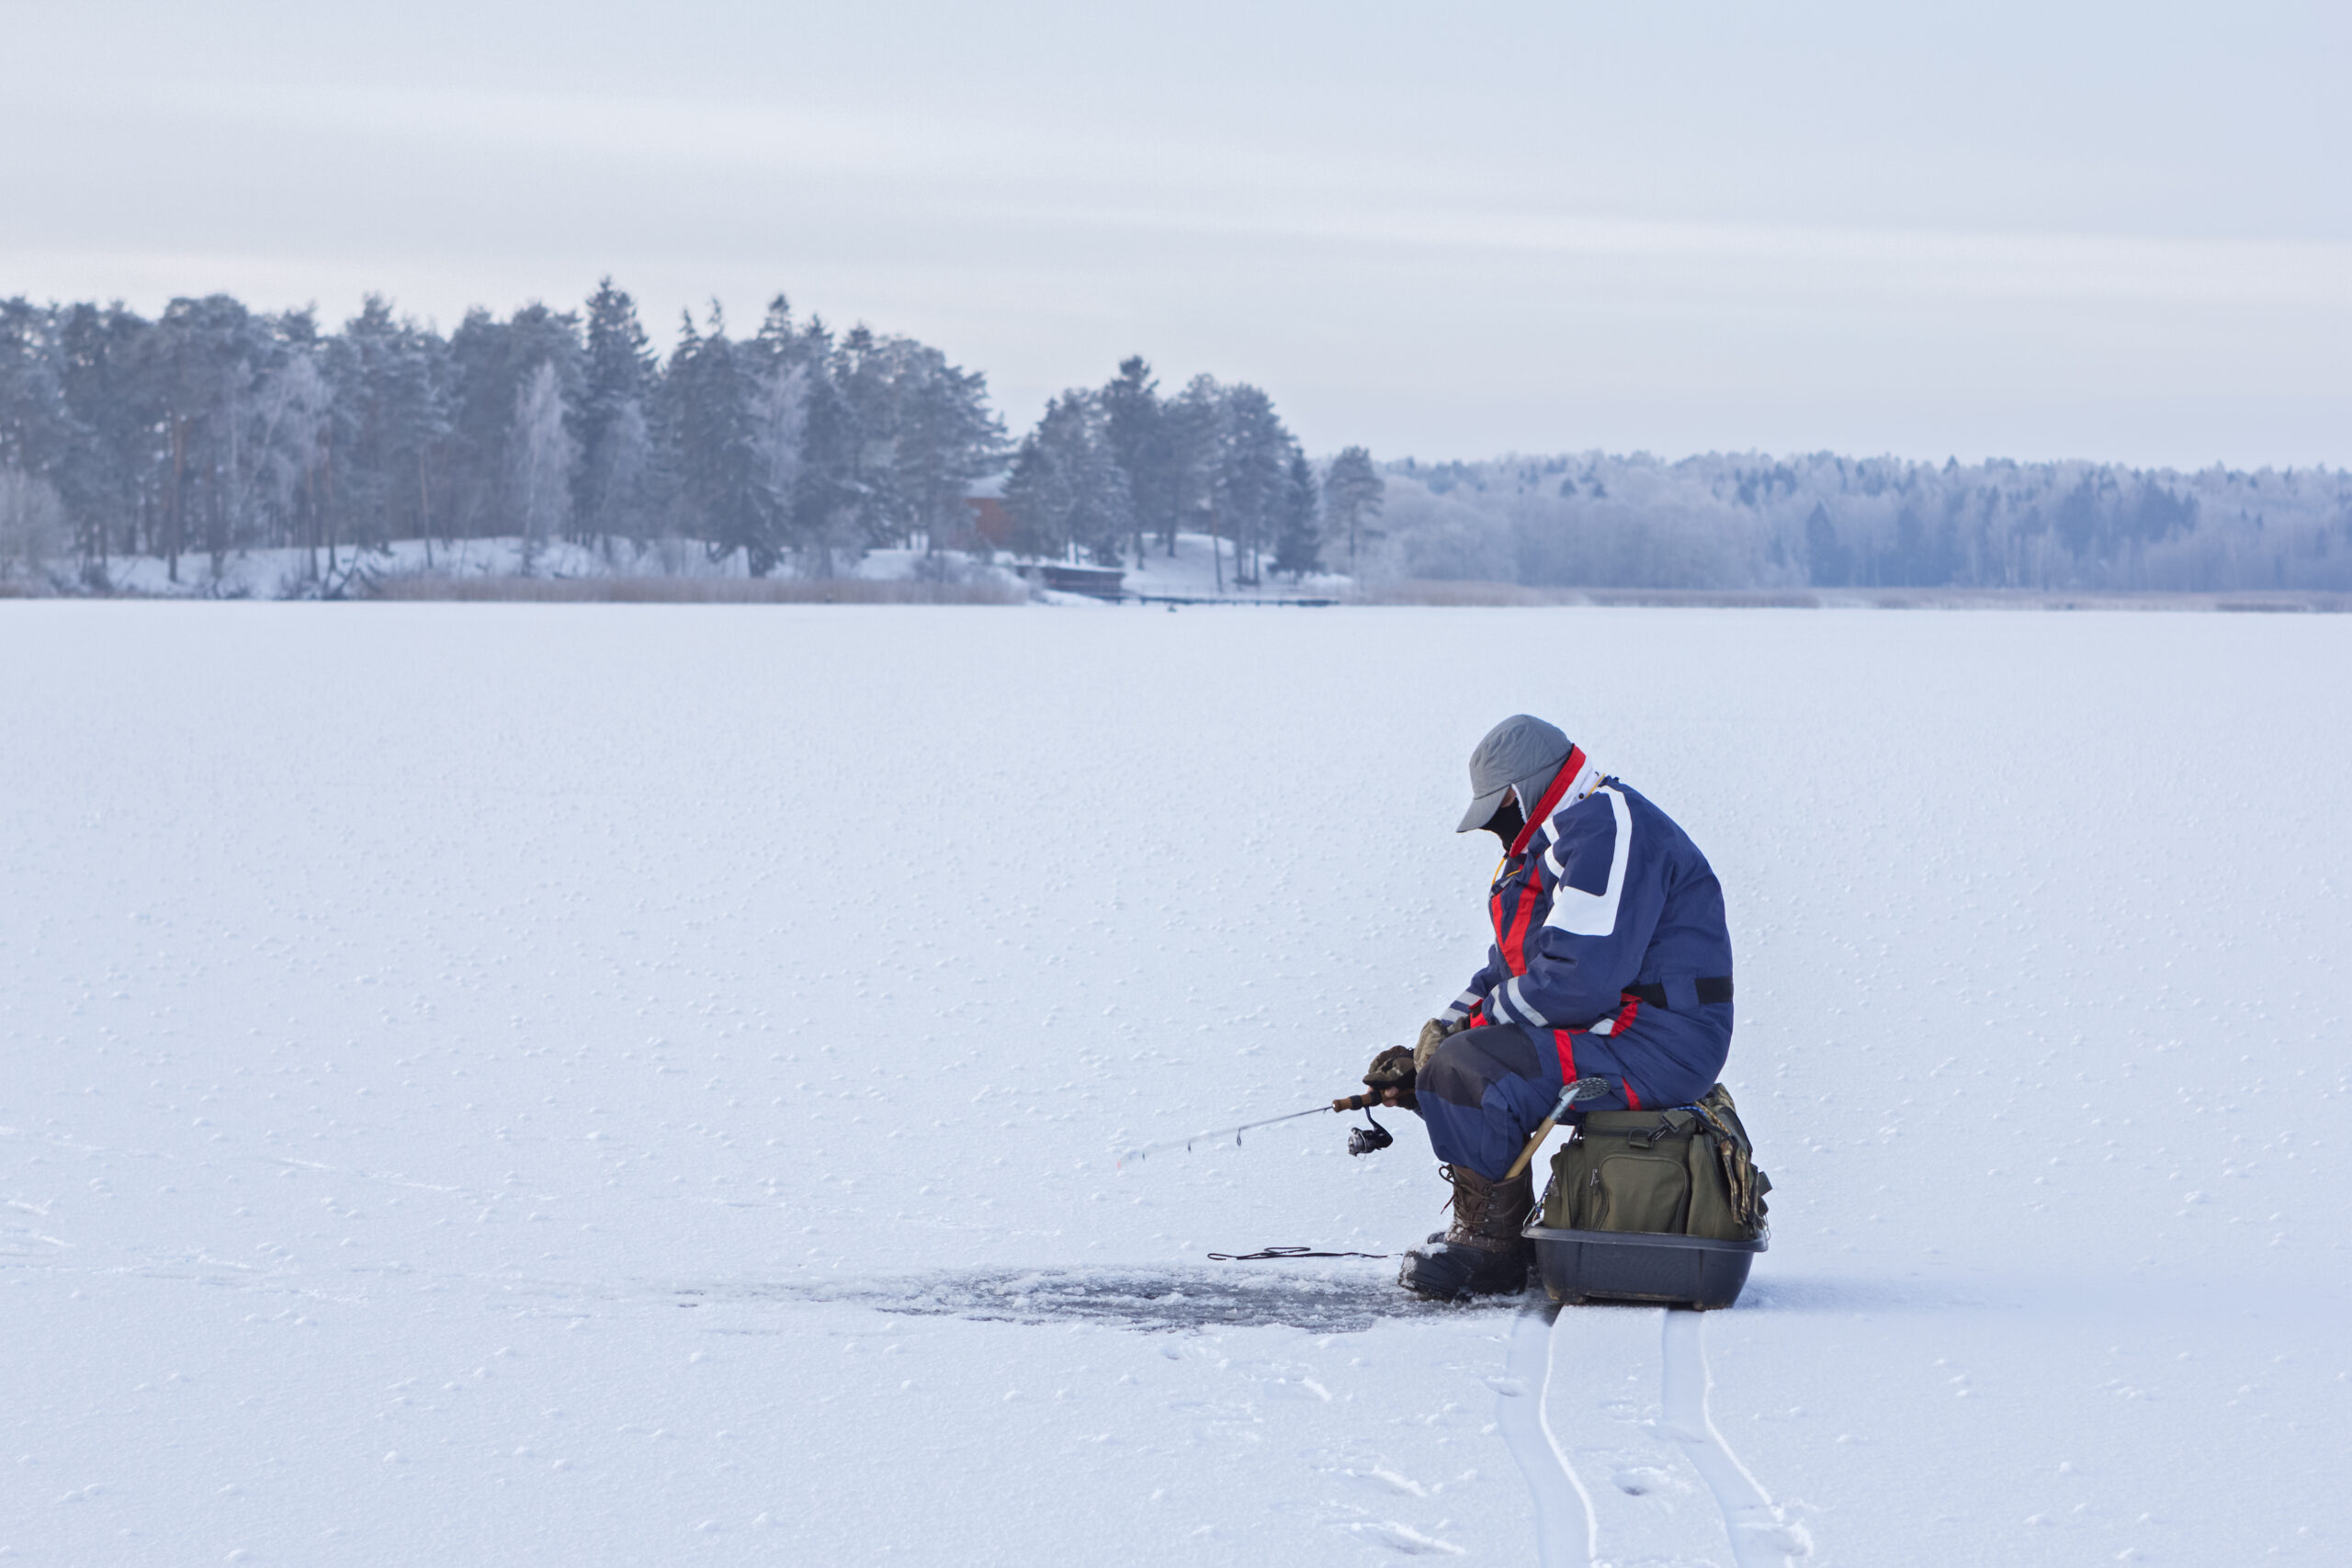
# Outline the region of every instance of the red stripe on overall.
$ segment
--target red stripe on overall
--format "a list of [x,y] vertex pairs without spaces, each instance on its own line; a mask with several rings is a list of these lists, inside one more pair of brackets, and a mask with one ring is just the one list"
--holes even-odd
[[[1574,1038],[1578,1034],[1589,1034],[1589,1030],[1555,1029],[1552,1031],[1562,1075],[1562,1084],[1571,1083],[1579,1076],[1575,1062]],[[1641,999],[1629,994],[1623,997],[1623,1006],[1612,1021],[1608,1038],[1612,1039],[1621,1034],[1634,1022],[1641,1008]],[[1628,1109],[1639,1111],[1641,1107],[1637,1095],[1629,1080],[1620,1079]]]
[[[1507,972],[1513,978],[1526,974],[1525,939],[1543,889],[1541,862],[1529,865],[1514,908],[1507,923],[1499,891],[1490,898],[1490,915]],[[1587,763],[1582,750],[1574,747],[1522,825],[1507,852],[1511,859],[1523,859],[1532,840]]]
[[1528,817],[1508,852],[1514,858],[1524,854],[1535,833],[1546,823],[1561,799],[1586,765],[1588,760],[1580,748],[1572,747],[1571,752]]
[[[1543,888],[1543,869],[1540,862],[1529,866],[1512,909],[1507,915],[1500,889],[1490,895],[1490,919],[1508,976],[1516,977],[1526,974],[1525,942]],[[1523,859],[1535,834],[1542,829],[1588,762],[1584,751],[1574,746],[1507,852],[1509,859]],[[1488,1023],[1482,1004],[1474,1009],[1464,1026],[1475,1027]]]
[[[1530,924],[1541,894],[1541,864],[1532,864],[1519,895],[1516,910],[1506,931],[1498,930],[1498,942],[1507,972],[1513,976],[1522,976],[1526,973],[1525,942]],[[1497,911],[1499,916],[1499,898]]]

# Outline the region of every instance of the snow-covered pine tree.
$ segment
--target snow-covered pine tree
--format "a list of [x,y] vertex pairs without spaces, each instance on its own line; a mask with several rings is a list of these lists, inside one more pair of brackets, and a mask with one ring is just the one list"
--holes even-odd
[[651,532],[649,487],[652,432],[645,411],[657,364],[632,298],[606,276],[586,303],[577,425],[581,450],[574,513],[581,542],[594,543],[609,559],[615,536],[641,541]]
[[1293,446],[1281,524],[1276,537],[1272,566],[1274,570],[1290,574],[1295,581],[1320,567],[1321,533],[1320,497],[1313,469],[1303,452]]
[[149,335],[149,368],[156,396],[158,421],[167,444],[163,544],[169,581],[178,581],[179,555],[199,543],[212,553],[216,577],[227,548],[237,403],[248,388],[257,353],[255,319],[240,302],[226,295],[172,299]]
[[1147,360],[1135,355],[1120,363],[1117,376],[1100,392],[1105,438],[1127,479],[1133,511],[1133,550],[1136,567],[1142,567],[1146,558],[1146,534],[1157,533],[1172,553],[1178,493],[1175,443],[1169,410],[1159,397]]
[[1163,404],[1163,425],[1169,444],[1170,501],[1165,547],[1170,557],[1176,553],[1176,534],[1185,528],[1210,536],[1219,592],[1223,585],[1223,557],[1216,544],[1220,529],[1216,482],[1224,445],[1227,403],[1225,389],[1209,375],[1196,375],[1178,397]]
[[62,506],[56,481],[67,478],[79,430],[65,399],[66,367],[53,313],[20,298],[0,300],[0,474],[12,475],[9,503],[20,540],[47,539],[52,520],[48,510],[51,502]]
[[707,334],[697,334],[689,313],[683,319],[680,342],[671,358],[666,382],[679,468],[681,502],[689,532],[704,539],[714,560],[742,551],[752,575],[764,577],[775,569],[784,546],[783,514],[762,479],[755,424],[755,360],[727,337],[722,310],[714,300]]
[[1223,429],[1215,479],[1216,511],[1234,544],[1236,581],[1253,586],[1260,579],[1260,555],[1271,546],[1281,523],[1289,490],[1289,457],[1296,446],[1276,413],[1269,395],[1248,383],[1226,389]]
[[909,340],[899,340],[904,346],[895,364],[896,438],[891,454],[892,487],[909,530],[921,537],[927,553],[969,525],[966,499],[973,483],[997,469],[1004,456],[1004,425],[989,404],[985,377],[952,365],[941,351]]
[[1017,553],[1042,558],[1081,555],[1102,566],[1119,565],[1123,547],[1132,529],[1132,506],[1125,475],[1103,435],[1099,400],[1091,392],[1075,389],[1051,400],[1037,427],[1024,437],[1015,454],[1003,501],[1013,524],[1012,547]]
[[[804,326],[795,322],[786,299],[780,294],[772,300],[758,333],[748,346],[763,374],[798,373],[797,448],[790,478],[791,494],[781,502],[780,536],[797,558],[798,573],[809,578],[831,578],[843,557],[854,558],[864,549],[856,532],[861,460],[859,423],[837,383],[838,355],[833,338],[820,318],[811,317]],[[778,400],[771,408],[783,412],[787,404]]]
[[73,432],[68,458],[59,473],[59,486],[91,584],[104,587],[111,551],[138,552],[157,513],[154,421],[140,364],[151,324],[119,303],[103,308],[82,302],[53,313],[62,416]]
[[[412,321],[397,320],[388,300],[370,295],[357,316],[319,344],[315,355],[333,394],[313,433],[300,489],[290,500],[292,528],[315,547],[322,509],[334,505],[345,532],[373,541],[420,536],[429,544],[435,529],[450,530],[445,507],[451,431],[449,362],[442,340]],[[334,488],[327,491],[323,463],[333,454]]]
[[894,371],[900,346],[859,323],[842,335],[832,355],[832,377],[845,415],[847,438],[840,449],[846,461],[845,490],[851,522],[860,549],[898,542],[904,530],[904,511],[895,489],[892,455],[898,434],[899,416]]
[[1360,547],[1383,536],[1372,525],[1381,513],[1386,486],[1365,447],[1354,446],[1344,448],[1332,461],[1323,479],[1323,509],[1330,539],[1344,542],[1348,572],[1352,576],[1358,572]]

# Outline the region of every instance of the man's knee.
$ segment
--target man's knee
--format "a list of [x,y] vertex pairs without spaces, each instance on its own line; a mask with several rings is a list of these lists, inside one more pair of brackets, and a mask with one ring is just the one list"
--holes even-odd
[[1481,1107],[1490,1088],[1510,1078],[1535,1078],[1542,1075],[1542,1061],[1532,1038],[1521,1029],[1510,1025],[1493,1025],[1458,1032],[1439,1044],[1417,1077],[1416,1091],[1470,1110]]

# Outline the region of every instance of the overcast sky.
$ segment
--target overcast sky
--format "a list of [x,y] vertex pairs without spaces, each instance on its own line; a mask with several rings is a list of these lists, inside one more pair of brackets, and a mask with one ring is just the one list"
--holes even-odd
[[175,294],[228,290],[265,308],[312,303],[338,321],[371,289],[447,328],[468,304],[576,303],[605,271],[636,294],[664,346],[682,307],[717,298],[746,326],[777,290],[831,320],[916,334],[982,371],[1016,427],[1064,384],[1102,381],[1124,354],[1144,352],[1171,385],[1200,369],[1267,386],[1313,452],[1363,441],[1385,458],[1607,448],[2099,457],[2175,465],[2352,463],[2352,6],[2334,5],[1577,3],[833,4],[439,0],[389,5],[0,0],[11,63],[0,99],[0,294],[122,299],[151,311]]

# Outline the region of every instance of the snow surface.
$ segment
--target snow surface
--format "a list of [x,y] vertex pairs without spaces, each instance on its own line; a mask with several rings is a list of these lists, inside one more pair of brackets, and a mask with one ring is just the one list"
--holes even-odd
[[[2352,1556],[2346,940],[2351,621],[2330,617],[1646,611],[1200,611],[14,602],[0,614],[0,1549],[51,1563],[1381,1562],[1415,1554],[1543,1563],[2335,1563]],[[1487,841],[1451,835],[1470,742],[1513,708],[1546,713],[1690,827],[1724,876],[1739,953],[1740,1026],[1728,1075],[1776,1183],[1773,1245],[1733,1312],[1428,1307],[1397,1296],[1385,1261],[1222,1265],[1204,1254],[1288,1243],[1390,1253],[1439,1223],[1442,1190],[1409,1117],[1393,1151],[1351,1160],[1334,1117],[1114,1170],[1114,1150],[1328,1099],[1455,990],[1478,958]]]

